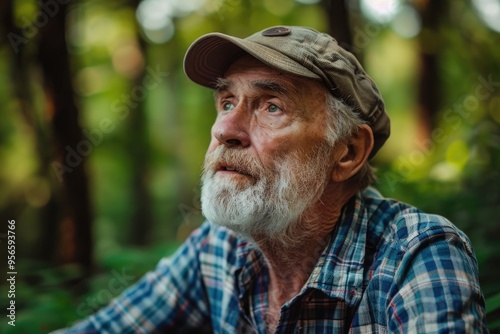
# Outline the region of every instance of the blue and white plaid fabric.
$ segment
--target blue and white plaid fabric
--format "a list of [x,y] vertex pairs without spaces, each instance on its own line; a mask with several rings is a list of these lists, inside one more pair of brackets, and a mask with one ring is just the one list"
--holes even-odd
[[[370,188],[356,196],[345,206],[342,216],[310,277],[300,293],[282,307],[280,320],[276,333],[487,333],[483,295],[479,287],[477,265],[469,239],[447,220],[439,216],[426,214],[413,207],[397,201],[382,198],[374,189]],[[265,318],[269,277],[265,262],[254,246],[227,229],[207,222],[194,232],[171,258],[161,260],[155,271],[149,273],[106,307],[63,333],[265,333]]]

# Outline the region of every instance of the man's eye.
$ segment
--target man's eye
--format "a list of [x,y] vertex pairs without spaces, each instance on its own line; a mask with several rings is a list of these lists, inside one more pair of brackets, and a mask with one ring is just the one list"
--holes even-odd
[[228,102],[224,102],[222,106],[224,111],[229,111],[233,109],[234,109],[234,105],[232,103]]
[[281,111],[281,108],[280,108],[274,104],[270,104],[268,107],[268,111],[272,113],[278,112]]

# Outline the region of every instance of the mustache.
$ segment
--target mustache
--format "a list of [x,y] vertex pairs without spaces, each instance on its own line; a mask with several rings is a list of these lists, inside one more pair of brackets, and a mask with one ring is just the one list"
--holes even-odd
[[254,158],[247,153],[245,153],[238,149],[230,148],[224,146],[220,146],[206,155],[203,166],[203,175],[213,174],[219,169],[228,167],[240,173],[248,175],[256,179],[260,178],[265,173],[265,169],[260,160]]

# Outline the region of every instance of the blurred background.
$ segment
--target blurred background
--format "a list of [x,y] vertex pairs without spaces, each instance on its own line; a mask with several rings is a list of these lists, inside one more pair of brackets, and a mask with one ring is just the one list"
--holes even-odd
[[244,37],[272,25],[304,25],[333,34],[342,46],[356,54],[382,91],[392,122],[392,136],[374,160],[379,172],[379,189],[386,196],[409,202],[428,212],[444,215],[468,234],[473,243],[480,268],[480,280],[487,300],[488,318],[492,333],[500,330],[500,175],[500,0],[354,0],[350,1],[334,0],[109,0],[5,0],[0,3],[1,26],[0,43],[0,257],[7,259],[7,221],[16,220],[16,327],[9,326],[4,313],[8,305],[5,260],[1,260],[1,333],[44,333],[67,325],[101,308],[176,248],[203,219],[200,212],[198,180],[211,125],[215,117],[211,92],[188,81],[182,71],[182,60],[188,46],[202,34],[218,31]]

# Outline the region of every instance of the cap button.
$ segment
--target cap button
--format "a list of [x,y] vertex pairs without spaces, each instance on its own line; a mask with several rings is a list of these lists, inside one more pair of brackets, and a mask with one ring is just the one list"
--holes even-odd
[[274,27],[264,30],[262,33],[263,36],[271,37],[274,36],[285,36],[290,34],[291,32],[291,30],[289,28],[285,27]]

